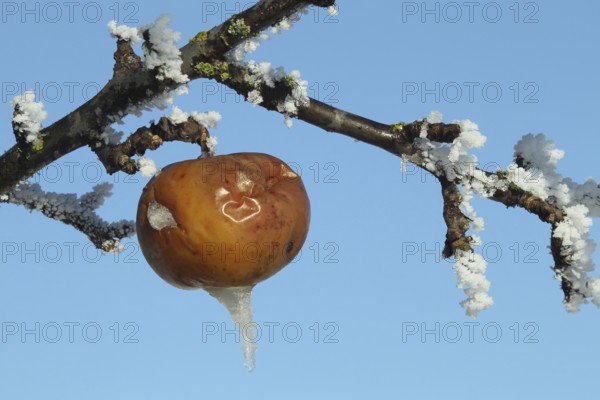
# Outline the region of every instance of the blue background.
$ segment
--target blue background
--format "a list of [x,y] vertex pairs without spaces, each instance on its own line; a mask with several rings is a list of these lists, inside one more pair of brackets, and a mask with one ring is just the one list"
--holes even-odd
[[[185,111],[218,110],[224,117],[216,130],[219,154],[246,151],[268,152],[292,164],[302,175],[312,202],[312,226],[300,259],[254,290],[255,317],[262,329],[255,372],[244,370],[241,347],[232,331],[233,325],[223,307],[202,291],[179,291],[160,280],[146,264],[133,237],[125,242],[126,250],[119,255],[101,255],[74,229],[15,206],[1,205],[0,321],[4,335],[0,343],[0,399],[125,399],[225,397],[307,399],[421,398],[472,399],[538,398],[553,399],[596,391],[600,314],[594,305],[585,306],[577,316],[563,311],[562,294],[550,268],[549,227],[528,213],[484,200],[472,201],[487,224],[482,236],[495,305],[472,321],[457,304],[463,297],[450,263],[440,258],[445,232],[439,186],[432,177],[410,169],[402,174],[399,159],[383,151],[295,120],[292,130],[285,127],[282,116],[251,105],[212,81],[193,81],[188,95],[177,97],[176,104]],[[543,132],[567,152],[557,170],[581,182],[589,176],[600,177],[596,161],[600,142],[595,122],[600,88],[598,47],[600,4],[592,1],[477,2],[471,17],[462,2],[396,2],[377,0],[369,2],[340,1],[340,16],[331,18],[325,10],[312,9],[293,29],[264,43],[250,58],[300,70],[312,97],[384,123],[417,120],[438,109],[447,121],[467,118],[477,122],[489,141],[477,153],[482,164],[506,166],[512,159],[514,144],[523,134]],[[174,4],[147,2],[76,2],[71,16],[64,3],[3,2],[0,124],[2,128],[1,151],[12,146],[10,100],[24,89],[35,88],[49,115],[46,126],[80,105],[111,77],[115,44],[105,28],[110,18],[129,25],[148,24],[165,11],[172,15],[171,29],[182,32],[181,44],[247,6],[250,2],[182,2]],[[105,174],[94,155],[85,147],[63,158],[32,178],[49,191],[85,193],[102,180],[115,183],[114,194],[99,211],[106,220],[132,219],[146,177]],[[159,166],[199,155],[195,146],[169,143],[150,155]],[[171,110],[126,118],[126,134]],[[416,85],[420,92],[412,95],[405,90]],[[599,240],[600,232],[593,226],[592,237]],[[432,91],[422,97],[421,86]],[[468,85],[476,87],[470,99]]]

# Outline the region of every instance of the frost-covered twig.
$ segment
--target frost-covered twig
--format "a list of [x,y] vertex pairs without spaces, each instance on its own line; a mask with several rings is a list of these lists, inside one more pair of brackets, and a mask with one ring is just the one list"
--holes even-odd
[[[209,138],[209,133],[205,126],[195,118],[186,116],[184,120],[176,120],[176,123],[167,117],[163,117],[156,123],[151,123],[149,127],[142,127],[138,129],[126,139],[123,143],[103,146],[94,149],[99,158],[109,173],[113,173],[117,171],[122,171],[129,174],[133,174],[139,170],[139,163],[130,157],[144,155],[147,150],[154,150],[161,146],[164,142],[173,141],[180,141],[200,145],[204,153],[210,152],[212,142]],[[199,116],[202,114],[194,114]]]
[[145,40],[143,47],[144,53],[144,66],[149,69],[157,71],[156,78],[160,80],[169,79],[177,83],[185,83],[189,81],[189,77],[181,72],[183,61],[180,56],[180,51],[176,44],[179,40],[181,35],[165,26],[171,21],[169,15],[163,14],[157,19],[155,23],[143,29],[143,36]]
[[[200,61],[210,61],[223,58],[227,52],[250,36],[254,36],[309,4],[325,7],[333,5],[333,0],[298,1],[294,0],[261,0],[241,13],[234,16],[207,32],[197,35],[205,40],[194,40],[179,49],[181,61],[180,70],[181,76],[172,70],[175,66],[174,52],[172,46],[158,58],[167,62],[157,64],[155,69],[143,68],[141,58],[131,50],[130,41],[134,41],[140,30],[110,25],[109,31],[117,40],[116,64],[113,77],[100,91],[96,96],[66,116],[39,132],[44,138],[43,148],[30,155],[23,154],[22,145],[17,144],[0,156],[0,194],[6,194],[16,185],[59,158],[81,147],[88,145],[93,148],[101,139],[100,137],[115,120],[140,111],[157,106],[164,107],[169,104],[169,93],[181,86],[182,77],[186,75],[190,80],[199,78],[200,74],[194,68]],[[242,31],[229,28],[242,18],[250,30],[244,35]],[[164,79],[157,79],[157,70]],[[166,24],[159,24],[164,29]]]
[[[600,307],[600,279],[589,277],[588,273],[595,270],[591,255],[596,245],[588,236],[593,217],[600,216],[600,185],[590,178],[582,186],[555,171],[557,161],[564,156],[564,152],[555,148],[554,142],[546,140],[544,135],[525,135],[515,146],[515,163],[494,173],[480,170],[477,166],[477,157],[468,153],[469,148],[481,146],[486,139],[478,132],[477,126],[467,121],[462,121],[460,134],[448,145],[436,143],[428,139],[426,133],[414,138],[414,142],[419,151],[407,158],[438,177],[442,184],[444,196],[444,217],[448,226],[446,245],[444,249],[444,256],[466,254],[464,249],[458,250],[456,246],[467,247],[466,220],[476,229],[483,224],[468,202],[472,193],[501,202],[509,207],[519,206],[536,215],[543,221],[552,224],[551,248],[555,263],[554,269],[564,294],[565,305],[568,311],[574,312],[590,300]],[[473,285],[466,284],[469,298],[461,304],[467,307],[467,314],[472,315],[491,304],[491,300],[486,293],[489,283],[483,276],[486,262],[474,253],[474,259],[469,263],[457,260],[455,268],[459,274],[459,282],[466,276],[473,278],[478,275]],[[456,184],[461,185],[467,193],[462,197],[461,204],[467,215],[463,214],[457,205],[460,194]],[[465,275],[464,268],[470,272]]]
[[8,194],[0,197],[0,202],[10,203],[23,206],[30,210],[37,210],[47,217],[57,220],[74,227],[87,235],[89,239],[96,247],[105,251],[118,251],[122,248],[119,243],[120,239],[131,236],[135,231],[135,225],[133,221],[124,220],[110,223],[105,221],[96,214],[95,210],[103,204],[105,199],[111,195],[112,184],[102,183],[94,186],[92,191],[78,197],[75,193],[63,194],[43,191],[39,184],[21,183]]
[[[20,199],[15,193],[17,184],[53,161],[87,144],[97,153],[109,172],[123,171],[151,173],[155,167],[149,159],[130,159],[158,146],[165,140],[182,140],[200,144],[204,154],[214,151],[215,142],[201,125],[211,125],[216,115],[187,114],[175,107],[169,117],[148,128],[141,128],[122,143],[111,125],[129,114],[138,114],[152,108],[165,109],[172,101],[172,92],[186,92],[182,83],[202,77],[214,79],[234,89],[254,104],[285,115],[288,119],[292,116],[330,132],[336,132],[378,147],[408,160],[438,177],[443,184],[445,206],[444,215],[448,228],[444,256],[452,255],[456,258],[455,269],[468,297],[463,304],[471,316],[492,304],[487,292],[489,284],[483,275],[486,262],[471,251],[479,239],[465,235],[470,225],[475,229],[482,224],[468,201],[473,194],[513,207],[520,207],[552,225],[551,247],[557,276],[561,281],[568,309],[573,311],[589,299],[600,305],[600,282],[586,275],[594,268],[589,256],[594,246],[588,237],[591,218],[600,216],[600,185],[590,179],[582,185],[563,177],[553,169],[563,154],[542,136],[527,136],[515,147],[515,162],[505,170],[483,171],[469,149],[482,146],[486,139],[471,121],[443,124],[439,113],[433,113],[425,119],[408,123],[383,124],[309,98],[306,94],[306,82],[299,79],[299,73],[284,74],[282,69],[274,69],[267,63],[243,62],[243,54],[255,48],[262,32],[268,28],[284,29],[297,19],[299,11],[310,4],[332,9],[334,0],[262,0],[207,32],[199,32],[187,45],[178,50],[175,44],[179,35],[166,27],[167,19],[161,16],[154,25],[138,28],[109,25],[109,31],[117,40],[116,62],[113,77],[93,99],[45,129],[16,130],[25,138],[38,139],[35,151],[24,152],[26,140],[22,140],[0,157],[0,201]],[[146,38],[144,60],[134,53],[131,46],[142,35]],[[519,177],[535,168],[541,171],[539,182],[522,181]],[[82,204],[90,208],[99,202],[94,195],[83,197]],[[42,191],[33,185],[21,185],[21,190]],[[36,117],[27,119],[31,122],[42,121]]]
[[[552,224],[551,250],[555,261],[554,269],[565,296],[565,305],[568,311],[575,312],[589,300],[600,307],[600,279],[587,276],[595,267],[591,255],[597,246],[589,237],[589,230],[592,224],[592,217],[600,217],[600,185],[591,178],[581,185],[568,178],[564,178],[556,169],[557,163],[565,155],[564,151],[556,148],[554,142],[546,139],[543,134],[533,135],[528,133],[515,146],[515,163],[508,168],[507,179],[561,210],[561,215]],[[516,179],[520,175],[533,175],[536,179]]]
[[445,258],[454,257],[455,261],[454,269],[458,278],[458,287],[463,288],[468,298],[460,303],[466,310],[467,315],[474,317],[481,311],[490,307],[494,302],[487,293],[491,285],[484,275],[487,263],[480,254],[475,253],[473,247],[479,243],[478,238],[466,234],[472,222],[460,209],[465,203],[458,187],[454,182],[449,181],[444,177],[440,177],[444,203],[443,210],[443,215],[447,228],[444,250],[442,254]]
[[12,119],[13,130],[17,141],[23,150],[29,152],[29,150],[40,150],[43,146],[43,138],[41,133],[42,127],[42,121],[47,117],[47,113],[43,108],[43,102],[35,102],[35,91],[28,90],[24,93],[15,97],[11,102],[14,107],[13,120]]
[[462,198],[458,186],[453,182],[449,181],[445,178],[441,176],[440,181],[442,190],[443,202],[443,217],[447,227],[445,244],[442,254],[445,258],[453,257],[457,250],[461,250],[467,252],[472,250],[470,240],[466,233],[469,229],[469,219],[464,215],[460,209]]

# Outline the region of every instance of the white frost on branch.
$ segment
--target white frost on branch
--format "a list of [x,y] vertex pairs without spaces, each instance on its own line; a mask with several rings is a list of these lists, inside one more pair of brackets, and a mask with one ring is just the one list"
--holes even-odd
[[557,162],[565,156],[564,150],[556,149],[554,141],[547,140],[543,134],[527,134],[515,145],[515,156],[522,159],[525,168],[519,167],[515,164],[509,165],[509,178],[518,185],[559,207],[581,204],[585,205],[588,209],[590,217],[600,217],[600,186],[594,179],[588,178],[582,185],[569,178],[564,177],[556,171]]
[[294,24],[300,20],[302,16],[308,14],[308,7],[303,7],[302,9],[288,17],[284,17],[280,22],[271,28],[270,32],[273,34],[278,34],[282,33],[282,31],[286,30],[290,30]]
[[[484,222],[482,218],[478,217],[470,202],[474,193],[486,196],[493,194],[499,187],[493,185],[490,189],[489,180],[482,172],[477,172],[477,156],[468,153],[471,149],[483,147],[487,137],[481,134],[477,125],[470,120],[456,121],[452,122],[460,125],[460,134],[449,144],[433,142],[427,138],[427,131],[429,124],[438,123],[444,121],[441,112],[433,111],[424,121],[420,135],[415,141],[421,153],[407,158],[415,161],[419,161],[431,172],[437,176],[442,176],[451,181],[459,180],[463,187],[461,210],[470,221],[470,225],[476,232],[484,229]],[[457,249],[454,253],[455,260],[454,269],[458,279],[458,287],[463,288],[467,298],[460,303],[470,317],[475,317],[483,310],[487,309],[493,304],[493,300],[488,294],[490,283],[485,276],[487,265],[486,261],[481,255],[474,252],[467,252]],[[471,247],[479,246],[481,241],[479,237],[471,235]]]
[[556,225],[553,236],[562,242],[561,254],[570,265],[557,273],[557,279],[566,278],[572,285],[571,295],[565,306],[568,312],[577,312],[582,304],[586,304],[589,297],[600,308],[600,279],[589,277],[588,273],[594,271],[595,266],[591,256],[597,244],[589,237],[589,230],[592,224],[592,217],[600,217],[600,189],[597,183],[591,178],[581,185],[568,178],[564,178],[556,169],[558,161],[564,157],[564,151],[555,148],[555,142],[546,139],[543,134],[533,135],[528,133],[515,146],[515,157],[521,161],[522,167],[512,163],[508,170],[508,178],[517,185],[565,211],[565,219]]
[[336,4],[333,5],[328,7],[328,14],[333,17],[339,15],[339,6]]
[[288,127],[292,125],[289,117],[297,115],[298,108],[308,106],[310,102],[308,94],[308,81],[300,79],[301,75],[298,70],[293,70],[287,75],[283,67],[273,68],[271,63],[267,62],[257,63],[251,59],[245,66],[250,72],[244,76],[244,80],[255,88],[248,93],[247,100],[254,104],[260,104],[263,100],[260,90],[261,86],[265,85],[272,88],[275,87],[276,82],[285,81],[285,84],[290,88],[291,93],[287,95],[285,99],[277,104],[277,110],[285,116],[285,122]]
[[[300,79],[300,72],[294,69],[288,76],[282,67],[275,68],[268,62],[258,63],[252,59],[245,63],[245,55],[256,50],[260,43],[259,38],[253,37],[244,41],[229,51],[226,55],[227,59],[233,64],[247,68],[251,72],[243,77],[254,89],[248,92],[246,100],[255,105],[264,101],[260,91],[262,86],[275,87],[275,83],[285,79],[286,83],[291,90],[291,94],[288,94],[284,100],[277,104],[277,110],[284,115],[284,123],[289,127],[293,126],[290,117],[297,115],[298,107],[309,106],[308,88],[308,81]],[[284,18],[276,25],[271,29],[271,33],[277,34],[284,30],[289,30],[295,22],[299,20],[303,14],[309,13],[306,6],[289,17]],[[269,37],[263,33],[258,36],[263,39],[267,39]]]
[[190,113],[185,112],[176,106],[173,106],[172,111],[168,118],[172,123],[177,124],[182,123],[186,121],[191,117],[197,122],[203,126],[208,129],[212,128],[216,128],[218,123],[222,118],[221,114],[216,111],[211,111],[200,113],[193,111]]
[[181,94],[180,90],[169,91],[165,91],[157,93],[153,93],[151,90],[147,90],[147,99],[137,104],[129,106],[126,111],[127,114],[131,113],[137,116],[141,116],[144,111],[152,111],[155,109],[163,110],[173,103],[175,96]]
[[159,16],[154,24],[143,29],[148,31],[149,40],[143,47],[145,57],[144,60],[145,67],[151,70],[158,69],[157,79],[161,80],[167,78],[179,83],[185,83],[189,81],[189,77],[181,72],[182,61],[177,43],[181,36],[181,32],[176,32],[165,26],[172,21],[168,15],[164,14]]
[[547,140],[543,134],[533,135],[527,133],[515,146],[515,157],[521,159],[524,166],[520,167],[516,163],[512,163],[507,169],[509,181],[545,200],[561,208],[573,203],[569,185],[565,181],[562,175],[556,172],[557,162],[564,157],[564,151],[555,148],[555,142]]
[[443,116],[441,112],[437,111],[432,111],[425,119],[425,120],[421,126],[420,134],[420,138],[427,138],[427,134],[429,126],[429,124],[441,123],[443,120]]
[[256,90],[249,91],[246,100],[255,105],[262,103],[264,99],[263,98],[260,92],[261,91],[254,89]]
[[477,157],[469,154],[469,150],[473,148],[482,148],[487,139],[479,130],[478,125],[469,120],[453,121],[453,123],[460,125],[460,135],[452,142],[448,156],[449,161],[456,163],[463,163],[468,164],[477,162]]
[[245,59],[245,54],[253,52],[260,46],[260,40],[257,38],[250,38],[245,40],[226,53],[226,57],[229,61],[235,64],[243,64]]
[[572,292],[569,301],[564,304],[568,312],[578,312],[581,305],[587,303],[587,298],[591,298],[594,304],[600,307],[600,279],[588,277],[588,273],[594,271],[594,263],[592,259],[592,255],[596,247],[595,242],[589,238],[589,230],[592,224],[592,219],[588,217],[588,209],[582,203],[565,208],[566,215],[564,220],[557,225],[553,235],[562,241],[561,255],[565,257],[571,265],[562,271],[557,271],[557,278],[566,278],[572,285]]
[[16,131],[24,138],[27,143],[31,143],[34,145],[38,145],[41,139],[42,121],[47,118],[47,113],[43,108],[43,102],[35,102],[35,92],[32,90],[27,90],[23,94],[15,96],[11,102],[11,103],[15,109],[13,120],[13,125]]
[[571,191],[572,203],[577,204],[583,204],[588,208],[590,217],[596,218],[600,217],[600,184],[590,177],[583,184],[579,184],[573,181],[569,178],[564,178],[564,183],[569,187]]
[[121,139],[124,134],[122,131],[117,131],[109,125],[105,127],[104,131],[100,134],[99,139],[100,137],[100,142],[96,144],[97,148],[103,145],[115,145],[120,143]]
[[[172,111],[168,118],[172,123],[177,124],[183,123],[191,117],[192,118],[201,125],[208,129],[216,128],[218,123],[222,118],[221,114],[215,111],[211,111],[200,113],[194,111],[190,113],[184,112],[178,106],[173,106]],[[206,139],[206,144],[211,154],[215,154],[218,141],[216,136],[211,136]]]
[[75,193],[65,193],[46,192],[42,190],[40,185],[27,182],[20,182],[8,195],[7,202],[41,212],[47,217],[60,221],[73,226],[87,235],[93,243],[106,251],[116,251],[119,247],[118,239],[133,235],[135,230],[133,221],[123,220],[110,223],[103,220],[94,211],[103,204],[105,199],[111,195],[112,184],[102,183],[94,186],[92,191],[78,197]]
[[123,245],[120,241],[116,240],[107,240],[103,242],[101,246],[103,251],[107,252],[108,253],[118,254],[124,251],[125,249],[125,245]]
[[[478,160],[476,156],[469,153],[470,149],[482,147],[486,141],[486,137],[480,133],[478,125],[469,120],[453,121],[453,123],[460,125],[461,131],[459,135],[450,145],[443,143],[437,143],[422,137],[417,139],[417,145],[420,150],[419,156],[424,162],[426,168],[436,176],[441,174],[451,181],[469,176],[474,170]],[[441,113],[431,113],[426,122],[430,120],[441,122],[442,117]]]
[[182,33],[173,31],[166,26],[172,21],[168,15],[164,14],[157,18],[154,24],[149,25],[145,27],[130,27],[126,25],[117,25],[115,20],[109,21],[107,25],[111,36],[136,44],[143,38],[141,32],[148,31],[148,42],[143,46],[144,58],[144,64],[146,68],[151,70],[158,69],[157,79],[161,80],[168,78],[178,83],[185,83],[189,81],[189,77],[181,72],[182,61],[177,43],[180,39]]
[[211,111],[200,113],[194,111],[189,114],[194,120],[208,129],[216,128],[218,123],[222,118],[220,113],[216,111]]
[[178,107],[177,106],[173,106],[172,111],[168,118],[173,124],[180,124],[186,122],[189,116],[189,114],[185,112],[184,112]]
[[[123,117],[130,114],[138,117],[142,116],[143,112],[150,111],[154,111],[155,109],[164,110],[173,103],[175,96],[188,93],[188,89],[187,86],[182,86],[172,91],[167,90],[157,93],[147,90],[146,95],[146,99],[138,103],[130,103],[124,111],[120,111],[118,114],[108,116],[109,125],[116,123],[121,125],[124,124]],[[103,133],[106,132],[115,132],[108,126]],[[107,142],[104,136],[100,135],[103,142]],[[95,111],[101,115],[102,111],[99,109]],[[109,139],[109,143],[113,144],[114,141]],[[122,136],[122,131],[117,133]],[[98,146],[102,145],[101,141],[98,145]],[[120,142],[120,137],[118,139]]]
[[[464,195],[461,207],[475,230],[483,228],[483,221],[476,214],[470,203],[473,192],[485,197],[490,197],[498,190],[507,190],[512,184],[565,211],[565,219],[556,225],[553,236],[562,242],[561,255],[569,265],[557,270],[557,279],[566,279],[572,286],[566,307],[569,312],[576,312],[589,299],[600,308],[600,279],[587,276],[595,268],[591,255],[597,245],[588,237],[593,217],[600,217],[600,185],[590,177],[584,184],[579,184],[568,178],[564,178],[556,169],[558,161],[564,157],[564,151],[556,148],[554,142],[546,139],[543,134],[526,134],[515,146],[515,163],[511,163],[506,170],[497,176],[492,176],[477,168],[477,157],[468,153],[470,149],[482,147],[486,140],[474,122],[467,121],[454,121],[460,125],[460,135],[450,144],[434,143],[422,135],[414,141],[421,151],[410,159],[420,163],[437,176],[444,176],[448,180],[460,182],[463,187]],[[491,298],[486,294],[489,284],[483,275],[485,268],[478,255],[472,255],[474,261],[467,263],[464,255],[457,255],[456,268],[460,283],[470,288],[465,291],[469,297],[463,304],[470,316],[491,305]],[[438,116],[429,115],[424,125],[439,120]],[[464,277],[471,277],[473,285],[468,284]]]
[[490,283],[484,275],[487,265],[485,260],[480,254],[458,250],[455,253],[455,260],[454,269],[458,279],[457,288],[463,288],[467,298],[459,304],[466,309],[466,314],[471,317],[475,318],[481,311],[493,306],[493,300],[488,294],[490,287]]
[[140,172],[142,176],[149,177],[153,176],[157,171],[158,170],[153,160],[147,157],[140,157],[140,158],[136,160],[136,164],[139,172]]
[[470,223],[475,231],[482,231],[484,228],[484,221],[482,217],[478,217],[473,207],[469,202],[474,198],[470,191],[463,194],[462,199],[461,207],[464,212],[463,214],[470,220]]
[[431,111],[429,115],[426,117],[426,121],[431,124],[440,123],[444,122],[443,121],[443,114],[440,112],[436,110],[432,111]]
[[253,60],[250,60],[245,66],[251,72],[243,77],[245,81],[254,87],[259,87],[263,84],[274,89],[276,82],[282,79],[286,76],[284,68],[282,67],[273,68],[271,62],[265,62],[257,63]]
[[117,25],[115,20],[111,20],[107,24],[111,37],[118,38],[122,40],[128,41],[132,44],[138,43],[142,38],[139,31],[138,27],[130,27],[126,25]]
[[300,72],[297,70],[293,70],[286,78],[289,87],[291,85],[291,93],[286,96],[285,100],[277,105],[277,110],[287,116],[296,116],[299,107],[305,107],[309,105],[310,101],[307,90],[308,82],[300,79]]
[[207,138],[206,143],[207,146],[210,154],[214,155],[216,152],[216,147],[218,144],[218,140],[216,136],[211,136]]

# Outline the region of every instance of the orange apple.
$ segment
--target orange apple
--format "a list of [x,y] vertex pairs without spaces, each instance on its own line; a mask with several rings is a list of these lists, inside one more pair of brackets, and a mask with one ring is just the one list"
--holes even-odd
[[286,163],[271,155],[259,153],[237,153],[182,161],[167,166],[149,181],[143,191],[138,205],[136,227],[141,250],[149,264],[160,277],[176,287],[185,288],[251,286],[274,275],[295,257],[306,239],[310,217],[309,200],[302,180]]

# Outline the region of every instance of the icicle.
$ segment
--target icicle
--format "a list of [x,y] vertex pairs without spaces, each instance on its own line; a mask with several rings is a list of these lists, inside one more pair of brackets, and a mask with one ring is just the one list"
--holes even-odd
[[242,338],[242,346],[244,354],[245,367],[251,372],[255,369],[255,355],[257,346],[254,340],[256,335],[253,319],[253,311],[251,301],[251,297],[253,286],[247,286],[243,287],[205,287],[205,290],[227,308],[232,318],[237,325]]

